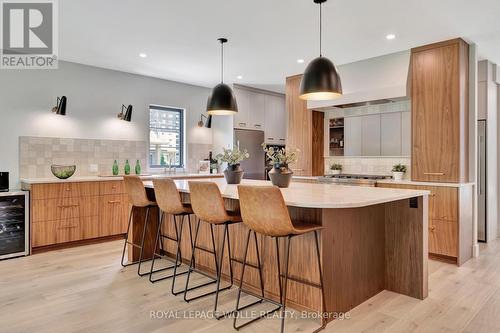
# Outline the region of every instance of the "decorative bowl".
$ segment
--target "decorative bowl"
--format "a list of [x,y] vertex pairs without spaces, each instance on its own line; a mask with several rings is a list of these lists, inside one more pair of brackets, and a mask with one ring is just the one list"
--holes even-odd
[[75,173],[76,169],[76,165],[62,166],[64,165],[51,165],[51,171],[55,177],[56,177],[60,179],[67,179],[69,178]]

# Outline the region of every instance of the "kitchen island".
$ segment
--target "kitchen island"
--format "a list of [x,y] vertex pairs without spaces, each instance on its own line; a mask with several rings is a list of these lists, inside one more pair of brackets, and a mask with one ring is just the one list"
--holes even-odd
[[[427,257],[428,191],[372,188],[324,184],[292,183],[289,189],[281,189],[292,219],[323,225],[321,237],[321,254],[325,287],[326,309],[321,309],[320,291],[312,285],[320,280],[315,260],[313,235],[306,235],[294,238],[291,244],[290,280],[286,303],[295,309],[329,312],[329,321],[339,314],[350,310],[383,290],[388,290],[420,299],[427,298]],[[266,296],[277,299],[279,294],[274,245],[269,237],[259,237]],[[230,226],[230,243],[233,257],[237,260],[232,264],[236,281],[240,276],[246,233],[244,223]],[[210,179],[218,185],[229,209],[238,210],[237,185],[227,185],[224,179]],[[196,257],[196,267],[213,273],[215,269],[212,257],[201,251]],[[250,268],[245,276],[244,286],[254,291],[259,289],[258,270]],[[189,237],[189,228],[185,227],[182,234],[181,248],[183,261],[188,262],[191,252]],[[199,241],[203,247],[212,248],[208,225],[201,223]],[[175,180],[185,202],[189,201],[188,180]],[[243,180],[242,184],[261,186],[271,184],[265,181]],[[164,242],[164,250],[173,257],[175,251],[175,244]],[[255,248],[249,247],[249,263],[257,264]],[[165,224],[165,233],[174,235],[173,221]],[[141,214],[136,218],[134,230],[142,230]],[[152,182],[144,181],[150,195],[154,195]],[[154,228],[150,228],[148,237],[150,243],[154,238]],[[226,263],[222,270],[227,278],[229,270]],[[311,285],[297,283],[296,279],[307,280]],[[137,256],[133,249],[129,253],[134,260]],[[216,237],[222,237],[222,228],[216,232]],[[158,214],[151,214],[153,220]],[[134,238],[139,237],[139,233],[135,233]]]

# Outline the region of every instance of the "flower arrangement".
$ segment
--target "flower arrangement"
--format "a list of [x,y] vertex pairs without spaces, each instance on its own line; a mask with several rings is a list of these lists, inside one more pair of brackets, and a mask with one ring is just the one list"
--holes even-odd
[[246,149],[242,151],[238,148],[240,147],[235,147],[232,149],[223,148],[223,153],[220,153],[215,156],[215,158],[219,164],[224,163],[222,162],[228,163],[229,166],[232,166],[239,165],[241,161],[245,160],[246,159],[250,156]]
[[297,161],[297,154],[298,150],[292,151],[287,151],[286,148],[279,148],[277,149],[273,147],[267,147],[264,142],[261,146],[269,159],[270,159],[275,168],[288,168],[288,165],[293,163]]
[[397,164],[393,166],[392,171],[393,172],[397,172],[406,173],[407,169],[407,166],[402,164]]
[[330,166],[330,170],[333,170],[342,171],[342,165],[339,163],[332,163]]

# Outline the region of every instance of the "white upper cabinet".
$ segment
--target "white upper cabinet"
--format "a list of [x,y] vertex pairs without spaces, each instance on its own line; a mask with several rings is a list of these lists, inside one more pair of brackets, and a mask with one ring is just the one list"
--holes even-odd
[[265,96],[265,137],[266,143],[273,144],[286,144],[286,119],[285,98],[281,96],[269,94]]
[[381,114],[381,156],[398,156],[402,155],[401,151],[402,143],[401,129],[402,123],[402,112],[395,112],[393,113],[389,113]]
[[380,156],[381,150],[381,144],[380,137],[381,131],[380,114],[376,114],[372,115],[367,115],[362,117],[362,156]]
[[345,140],[344,156],[361,156],[362,152],[362,117],[359,116],[355,117],[346,117],[344,120],[344,135]]
[[265,131],[265,142],[271,144],[286,144],[286,120],[285,97],[278,94],[262,92],[250,89],[247,89],[236,86],[234,89],[235,96],[237,100],[238,112],[234,115],[233,126],[235,128]]

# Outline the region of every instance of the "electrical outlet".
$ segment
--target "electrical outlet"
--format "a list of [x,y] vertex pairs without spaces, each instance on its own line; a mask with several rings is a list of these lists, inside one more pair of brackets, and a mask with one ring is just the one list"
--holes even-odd
[[98,165],[96,164],[90,164],[89,167],[89,172],[95,173],[98,172]]

